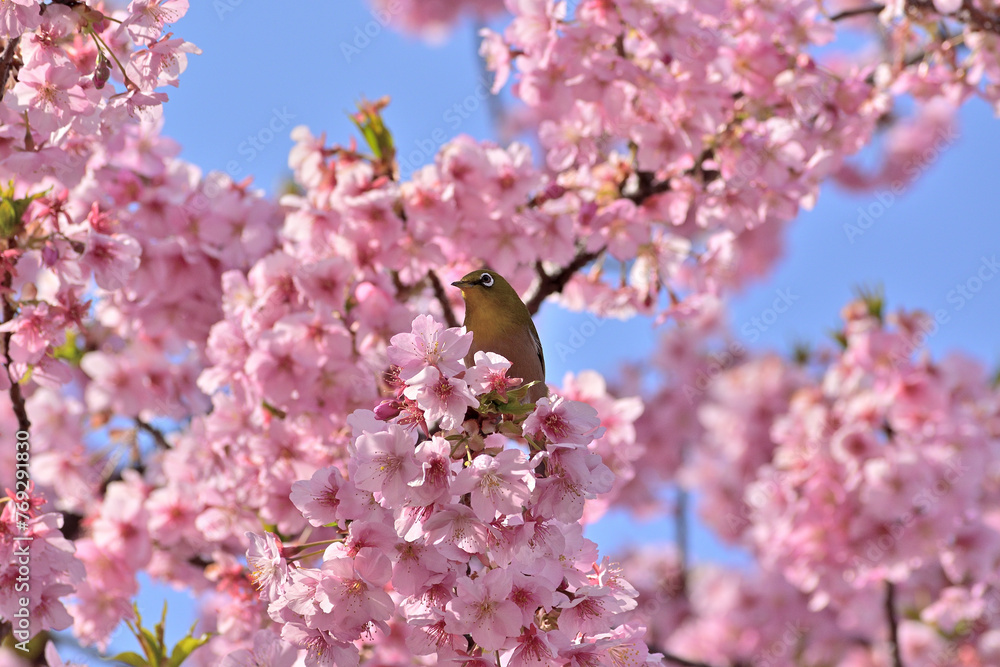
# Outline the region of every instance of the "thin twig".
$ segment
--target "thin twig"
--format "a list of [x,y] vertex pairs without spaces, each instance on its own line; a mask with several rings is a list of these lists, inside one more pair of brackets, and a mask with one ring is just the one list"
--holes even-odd
[[687,490],[678,486],[678,493],[674,510],[674,518],[680,573],[680,593],[686,595],[687,591],[687,582],[689,559],[689,534],[687,513],[689,496]]
[[[963,0],[961,7],[953,13],[944,14],[937,10],[933,0],[909,0],[906,4],[907,13],[914,15],[921,13],[931,12],[969,25],[979,30],[990,32],[1000,35],[1000,16],[993,16],[985,12],[974,4],[972,0]],[[842,11],[830,17],[830,21],[837,21],[865,14],[881,12],[886,6],[879,4],[872,4],[866,6]]]
[[884,605],[889,631],[889,645],[893,667],[904,667],[901,656],[898,634],[898,622],[895,605],[895,585],[887,580],[886,584],[885,607]]
[[974,5],[973,0],[963,0],[962,6],[955,12],[948,14],[943,14],[936,9],[933,0],[909,0],[908,6],[922,11],[935,13],[972,26],[978,29],[1000,35],[1000,17],[989,15]]
[[147,422],[137,417],[134,420],[139,429],[145,432],[151,436],[159,448],[165,450],[170,449],[171,445],[162,432],[158,429]]
[[428,277],[431,283],[434,293],[442,308],[444,317],[448,327],[456,327],[460,326],[453,311],[440,279],[434,271],[430,270],[428,273]]
[[877,14],[884,10],[885,5],[881,4],[872,4],[869,5],[841,11],[829,17],[829,20],[835,22],[862,15],[869,14]]
[[604,250],[603,246],[598,251],[590,252],[580,249],[574,259],[567,265],[554,274],[548,274],[540,262],[536,262],[536,271],[540,279],[539,285],[536,291],[526,302],[529,312],[533,315],[537,312],[541,304],[549,295],[560,292],[576,272],[601,255]]
[[[10,383],[9,393],[14,412],[17,418],[19,431],[30,432],[31,424],[26,411],[24,397],[18,379],[11,374],[11,367],[12,361],[10,353],[10,345],[13,332],[9,330],[3,334],[5,367]],[[2,297],[3,302],[2,313],[4,323],[12,321],[17,314],[17,310],[10,302],[7,296],[11,288],[13,274],[9,269],[2,281]],[[9,241],[12,248],[14,241]]]
[[[670,191],[671,185],[669,179],[659,181],[655,179],[655,174],[652,172],[637,170],[636,174],[638,178],[638,187],[635,192],[628,194],[622,193],[623,197],[630,200],[637,205],[640,205],[652,196]],[[622,186],[618,189],[622,192]]]
[[6,90],[6,86],[14,56],[21,36],[9,38],[0,56],[0,99],[1,101]]

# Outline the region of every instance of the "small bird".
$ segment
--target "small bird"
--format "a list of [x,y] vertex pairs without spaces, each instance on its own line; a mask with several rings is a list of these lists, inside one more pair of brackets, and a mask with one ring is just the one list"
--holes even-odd
[[466,366],[472,366],[476,351],[493,352],[507,358],[512,364],[507,376],[521,378],[524,384],[537,381],[528,391],[524,402],[535,402],[549,393],[545,382],[545,363],[540,340],[529,311],[516,292],[500,274],[489,269],[481,269],[469,273],[451,285],[461,288],[466,307],[464,325],[473,335],[473,343],[465,359]]

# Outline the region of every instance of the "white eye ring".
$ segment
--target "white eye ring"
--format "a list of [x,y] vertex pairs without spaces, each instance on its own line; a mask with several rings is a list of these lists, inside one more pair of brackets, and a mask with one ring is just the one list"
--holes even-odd
[[488,288],[494,286],[494,278],[488,273],[483,273],[480,278],[480,282],[483,286]]

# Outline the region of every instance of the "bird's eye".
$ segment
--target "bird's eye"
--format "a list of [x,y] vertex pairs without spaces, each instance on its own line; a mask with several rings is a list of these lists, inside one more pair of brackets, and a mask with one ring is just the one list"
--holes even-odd
[[480,282],[483,286],[488,288],[493,286],[494,282],[494,279],[491,274],[487,273],[483,273],[480,278]]

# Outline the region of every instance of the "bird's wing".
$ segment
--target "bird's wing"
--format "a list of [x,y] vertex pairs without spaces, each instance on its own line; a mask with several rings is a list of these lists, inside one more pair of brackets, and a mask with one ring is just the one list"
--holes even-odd
[[541,366],[543,382],[545,375],[545,362],[542,348],[539,335],[536,328],[533,323],[533,321],[529,319],[530,331],[531,338]]

